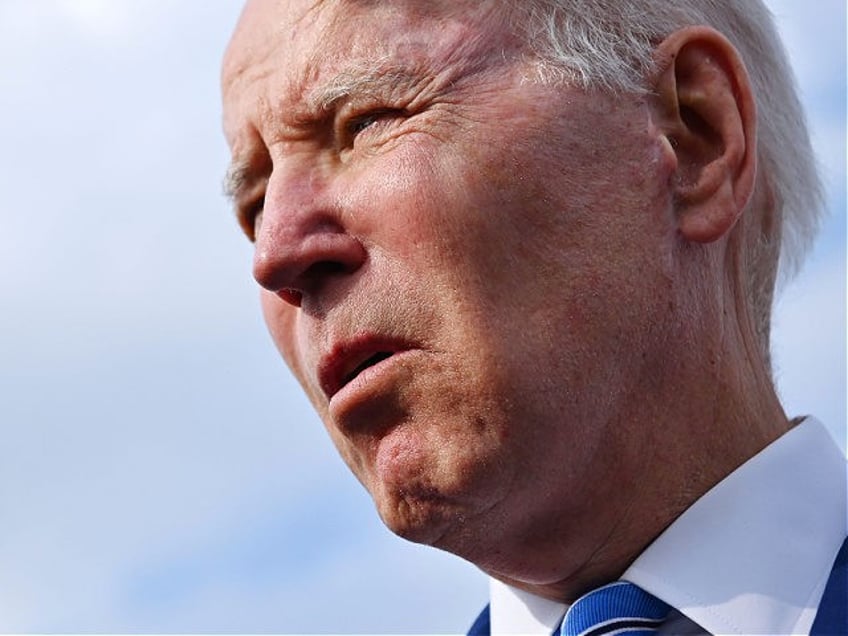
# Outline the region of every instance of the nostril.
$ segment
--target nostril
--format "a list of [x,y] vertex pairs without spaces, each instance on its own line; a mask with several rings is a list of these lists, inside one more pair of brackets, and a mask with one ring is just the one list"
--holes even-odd
[[356,266],[334,261],[327,260],[314,263],[307,268],[302,274],[292,281],[292,285],[284,290],[286,294],[286,300],[293,304],[300,305],[304,296],[320,294],[325,285],[355,270]]
[[315,294],[320,292],[321,286],[336,277],[349,273],[355,268],[336,261],[322,261],[311,265],[288,286],[279,288],[275,292],[282,300],[296,307],[301,307],[304,294]]
[[327,277],[331,277],[336,275],[349,273],[355,268],[338,261],[331,261],[327,260],[314,263],[301,275],[305,281],[316,281]]
[[277,294],[281,299],[295,307],[300,307],[302,303],[302,292],[292,288],[283,288],[278,291]]
[[367,260],[367,253],[363,245],[354,237],[332,226],[324,225],[295,232],[291,226],[277,227],[265,223],[258,237],[253,270],[254,277],[259,284],[293,306],[300,307],[307,297],[322,293],[327,285],[332,285],[356,271]]

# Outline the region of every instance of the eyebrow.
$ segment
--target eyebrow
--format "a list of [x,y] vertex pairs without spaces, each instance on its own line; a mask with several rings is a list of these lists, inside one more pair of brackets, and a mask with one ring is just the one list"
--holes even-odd
[[234,202],[242,191],[246,188],[251,179],[250,172],[251,174],[250,164],[246,161],[236,160],[229,165],[222,180],[222,190],[223,194],[230,202]]
[[[340,103],[357,95],[370,96],[382,95],[422,80],[421,76],[401,67],[387,68],[380,68],[382,62],[376,61],[369,65],[368,70],[358,69],[348,69],[338,74],[323,86],[316,88],[310,96],[305,99],[305,112],[317,114],[321,113],[326,114],[337,108]],[[222,192],[231,203],[235,202],[243,191],[249,188],[255,177],[252,161],[246,159],[234,159],[226,170],[222,182]]]
[[421,75],[396,65],[391,66],[388,60],[373,61],[366,69],[349,69],[338,74],[323,87],[316,90],[314,95],[308,100],[313,109],[320,112],[326,112],[332,110],[342,101],[357,95],[373,96],[387,93],[410,85],[422,79]]

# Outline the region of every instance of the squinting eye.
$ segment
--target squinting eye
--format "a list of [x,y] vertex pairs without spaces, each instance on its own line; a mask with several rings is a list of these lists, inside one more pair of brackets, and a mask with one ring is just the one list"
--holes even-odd
[[349,123],[347,132],[352,136],[355,136],[371,126],[379,119],[380,115],[376,113],[372,113],[362,117],[355,119]]
[[350,138],[354,138],[359,134],[379,122],[386,119],[403,115],[404,111],[400,109],[383,109],[369,112],[354,118],[349,121],[346,127],[346,131]]

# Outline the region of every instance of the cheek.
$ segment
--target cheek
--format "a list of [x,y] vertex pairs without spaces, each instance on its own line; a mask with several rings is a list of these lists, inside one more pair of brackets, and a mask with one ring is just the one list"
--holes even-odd
[[444,230],[444,217],[451,211],[456,212],[456,201],[452,201],[449,209],[445,209],[445,200],[450,198],[451,181],[444,179],[437,165],[444,148],[435,147],[427,137],[406,142],[387,155],[376,158],[361,170],[350,175],[350,181],[345,184],[345,207],[351,211],[351,223],[356,232],[373,240],[377,248],[381,248],[403,262],[413,262],[433,249],[433,244]]

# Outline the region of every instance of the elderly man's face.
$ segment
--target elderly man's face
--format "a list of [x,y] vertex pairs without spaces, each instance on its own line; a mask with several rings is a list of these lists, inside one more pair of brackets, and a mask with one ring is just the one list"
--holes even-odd
[[638,402],[666,350],[671,222],[667,167],[644,104],[634,98],[619,100],[540,82],[503,22],[480,2],[356,2],[344,0],[257,0],[247,7],[224,65],[225,128],[236,168],[231,179],[243,226],[256,237],[255,276],[261,285],[264,313],[275,342],[316,407],[341,455],[372,495],[384,522],[401,535],[497,565],[491,546],[523,541],[554,507],[569,513],[557,522],[564,535],[614,522],[622,507],[614,475],[639,475],[640,452],[653,442],[654,433],[627,425],[649,407]]

